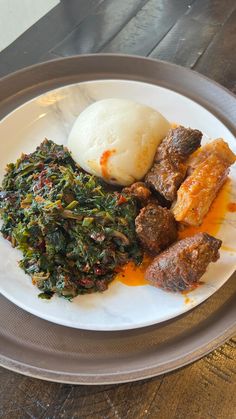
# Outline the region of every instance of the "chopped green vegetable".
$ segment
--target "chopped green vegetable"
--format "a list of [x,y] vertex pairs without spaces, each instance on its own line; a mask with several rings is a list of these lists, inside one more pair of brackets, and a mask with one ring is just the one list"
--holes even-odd
[[42,293],[38,294],[38,297],[42,299],[50,300],[53,294],[49,292],[48,293],[44,292],[46,293]]
[[90,293],[107,289],[109,283],[115,277],[117,269],[131,259],[138,265],[142,259],[142,251],[137,240],[134,221],[137,214],[136,200],[130,196],[114,191],[109,191],[102,181],[85,173],[78,168],[68,152],[63,146],[57,145],[51,141],[45,140],[32,154],[24,155],[14,164],[8,164],[6,173],[0,191],[0,214],[3,220],[1,231],[5,238],[22,251],[23,257],[19,264],[22,269],[32,277],[32,281],[41,291],[40,298],[48,299],[55,293],[69,300],[79,294]]

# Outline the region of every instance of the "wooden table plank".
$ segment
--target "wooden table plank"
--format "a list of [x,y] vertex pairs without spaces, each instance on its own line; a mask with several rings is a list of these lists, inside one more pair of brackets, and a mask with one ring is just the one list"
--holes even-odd
[[0,53],[0,77],[25,66],[31,65],[38,62],[40,56],[45,54],[67,35],[95,8],[98,7],[102,0],[61,0],[60,4],[53,9],[46,15],[24,33],[12,44]]
[[167,35],[157,46],[151,53],[151,57],[173,62],[180,65],[192,68],[200,57],[204,52],[214,37],[220,30],[229,16],[235,8],[235,0],[227,0],[227,7],[225,7],[225,3],[220,0],[214,0],[209,3],[207,0],[198,0],[176,24],[168,33]]
[[118,34],[117,36],[102,49],[102,52],[111,52],[144,55],[148,55],[149,53],[166,34],[175,23],[188,9],[193,0],[176,0],[178,1],[165,0],[161,1],[157,0],[150,0],[132,19]]
[[52,51],[58,55],[64,56],[78,54],[96,52],[102,48],[110,39],[114,37],[131,18],[148,0],[108,0],[110,1],[105,1],[76,28],[59,46],[55,47]]
[[46,382],[22,376],[6,370],[0,369],[0,386],[5,389],[0,394],[0,416],[11,419],[26,418],[58,419],[63,418],[98,418],[141,419],[145,418],[180,419],[235,419],[236,405],[235,393],[236,389],[236,367],[235,363],[236,347],[236,338],[199,361],[175,372],[144,381],[112,386],[76,386]]
[[195,70],[204,74],[225,86],[236,94],[236,48],[235,44],[236,36],[236,7],[234,11],[230,16],[220,31],[209,46],[204,54],[199,60],[194,67]]
[[[235,0],[195,0],[189,9],[190,2],[178,0],[148,0],[139,3],[127,0],[69,0],[62,0],[58,9],[32,27],[0,55],[0,73],[5,74],[18,68],[38,61],[43,57],[56,57],[60,54],[67,55],[76,52],[91,52],[103,47],[104,51],[146,54],[153,50],[151,55],[187,66],[192,66],[197,70],[216,80],[236,93],[236,56],[235,52],[236,22]],[[75,386],[46,382],[23,376],[0,368],[0,417],[7,419],[31,418],[40,419],[62,418],[121,419],[236,419],[236,337],[199,361],[180,370],[149,380],[119,385],[99,386]],[[55,45],[73,32],[64,42],[64,48],[57,49]],[[74,35],[75,39],[73,46],[68,42]],[[83,43],[75,50],[76,43]],[[94,12],[95,8],[100,9],[99,13]]]

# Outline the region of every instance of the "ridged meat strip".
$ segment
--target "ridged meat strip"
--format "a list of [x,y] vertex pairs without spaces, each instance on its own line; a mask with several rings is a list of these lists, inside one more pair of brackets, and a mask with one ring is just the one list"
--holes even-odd
[[235,154],[233,153],[226,142],[221,138],[214,140],[207,144],[201,147],[190,156],[187,162],[188,170],[188,174],[191,174],[194,169],[201,163],[214,153],[216,155],[223,160],[228,164],[232,164],[235,162],[236,158]]
[[172,210],[176,220],[187,225],[195,226],[199,226],[202,222],[218,192],[227,178],[229,171],[229,167],[235,162],[236,157],[223,140],[216,140],[200,149],[198,153],[194,156],[190,162],[190,167],[192,167],[192,172],[185,180],[180,187],[177,193],[177,200]]

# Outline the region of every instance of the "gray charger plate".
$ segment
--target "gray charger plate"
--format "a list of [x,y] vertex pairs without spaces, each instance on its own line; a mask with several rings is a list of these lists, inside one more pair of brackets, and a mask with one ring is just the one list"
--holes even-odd
[[[50,323],[25,312],[4,298],[0,296],[1,306],[0,339],[0,365],[23,374],[47,380],[66,383],[97,384],[118,383],[147,378],[173,370],[196,360],[214,349],[236,333],[236,278],[234,274],[222,288],[208,300],[190,312],[171,321],[145,328],[119,332],[93,332],[68,328]],[[232,94],[217,84],[198,74],[175,65],[139,57],[122,56],[105,54],[73,57],[45,63],[21,70],[0,80],[0,117],[4,116],[21,104],[42,93],[57,87],[77,82],[102,79],[126,79],[142,81],[159,85],[181,93],[202,105],[220,119],[231,131],[235,136],[236,132],[236,100]]]

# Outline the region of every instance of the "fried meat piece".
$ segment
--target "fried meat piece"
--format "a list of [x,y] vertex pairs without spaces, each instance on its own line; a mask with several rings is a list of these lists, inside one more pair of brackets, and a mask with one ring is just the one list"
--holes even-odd
[[192,154],[188,160],[187,164],[188,166],[188,174],[191,174],[196,167],[205,160],[211,155],[213,154],[217,155],[220,159],[224,161],[229,165],[233,164],[236,160],[236,156],[235,155],[231,150],[228,145],[223,139],[219,138],[214,140],[198,149],[195,153]]
[[193,289],[199,281],[202,276],[205,272],[210,262],[216,262],[219,257],[219,249],[222,243],[221,241],[206,233],[198,233],[193,236],[179,241],[171,246],[166,250],[156,257],[146,270],[145,279],[155,286],[165,290],[175,292]]
[[169,131],[167,135],[161,143],[158,148],[154,159],[154,163],[152,167],[145,177],[145,182],[152,188],[162,195],[163,195],[166,200],[172,201],[176,198],[177,190],[185,178],[187,169],[186,162],[187,158],[200,146],[202,135],[200,131],[180,126]]
[[141,209],[141,210],[135,221],[136,232],[138,236],[141,243],[146,250],[153,254],[157,254],[161,251],[167,247],[177,239],[177,226],[175,220],[171,211],[158,205],[154,203],[151,203]]
[[136,182],[131,185],[131,186],[123,188],[123,192],[129,195],[133,196],[143,205],[145,205],[147,203],[151,196],[151,192],[149,188],[142,182]]
[[196,166],[191,175],[187,177],[180,187],[177,193],[177,201],[172,209],[176,220],[184,224],[194,226],[199,226],[202,222],[218,192],[225,181],[229,172],[229,167],[236,158],[229,148],[227,154],[214,153],[210,154],[206,159]]

